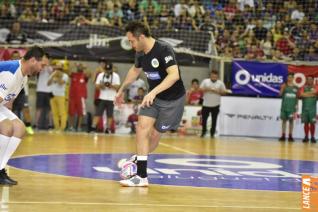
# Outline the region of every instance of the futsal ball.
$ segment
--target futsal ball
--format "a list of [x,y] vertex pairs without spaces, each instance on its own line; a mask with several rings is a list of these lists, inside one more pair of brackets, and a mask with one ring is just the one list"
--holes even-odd
[[126,161],[128,162],[125,162],[122,166],[120,173],[120,177],[123,179],[128,179],[133,176],[137,174],[137,165],[134,163],[130,161]]

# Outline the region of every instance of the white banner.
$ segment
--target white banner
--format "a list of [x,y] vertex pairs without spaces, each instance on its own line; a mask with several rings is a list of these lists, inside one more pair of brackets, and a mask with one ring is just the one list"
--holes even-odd
[[[221,97],[221,110],[219,118],[219,134],[224,135],[245,136],[277,138],[281,136],[281,124],[280,115],[281,99],[265,98],[232,97]],[[303,125],[301,121],[299,114],[294,123],[294,138],[304,138]],[[299,110],[301,107],[301,101],[299,101]],[[286,135],[288,133],[287,129]],[[300,111],[297,112],[300,114]]]

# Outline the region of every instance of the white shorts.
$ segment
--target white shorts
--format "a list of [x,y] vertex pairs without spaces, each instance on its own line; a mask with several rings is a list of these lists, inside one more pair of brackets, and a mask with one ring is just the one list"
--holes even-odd
[[17,119],[19,119],[15,114],[6,107],[2,105],[0,105],[0,122],[6,119],[12,120]]

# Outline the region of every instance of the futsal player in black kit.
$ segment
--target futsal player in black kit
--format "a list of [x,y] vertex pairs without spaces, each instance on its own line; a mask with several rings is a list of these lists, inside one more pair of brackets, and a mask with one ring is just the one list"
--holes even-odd
[[129,70],[125,79],[116,96],[115,104],[119,105],[123,100],[124,91],[131,83],[135,81],[142,71],[145,72],[149,86],[149,91],[142,101],[138,117],[138,122],[136,131],[137,149],[137,174],[129,179],[120,181],[120,185],[132,187],[144,187],[148,186],[147,171],[147,162],[148,154],[155,150],[158,145],[161,135],[164,132],[177,129],[181,120],[183,113],[185,101],[185,90],[173,49],[173,48],[166,43],[156,40],[151,36],[149,28],[142,23],[138,22],[131,22],[126,27],[126,35],[132,46],[136,50],[135,63]]

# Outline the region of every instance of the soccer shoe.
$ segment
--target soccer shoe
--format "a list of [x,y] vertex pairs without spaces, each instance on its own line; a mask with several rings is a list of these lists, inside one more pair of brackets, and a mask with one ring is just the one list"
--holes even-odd
[[122,180],[119,182],[122,186],[127,187],[148,187],[149,183],[148,184],[148,179],[146,178],[141,178],[140,176],[136,175],[126,180]]
[[305,143],[309,141],[308,137],[305,137],[302,141]]
[[280,141],[285,141],[287,139],[283,136],[278,139]]
[[316,143],[316,140],[313,136],[311,139],[311,143]]
[[0,184],[5,185],[17,185],[18,183],[18,182],[10,178],[7,174],[5,169],[1,169],[3,170],[0,170]]
[[32,127],[30,126],[26,127],[25,129],[28,135],[34,135],[34,132]]
[[288,137],[288,141],[290,142],[294,142],[294,141],[293,137]]
[[133,155],[128,159],[126,158],[120,159],[117,163],[118,168],[121,169],[123,164],[128,161],[135,163],[137,163],[137,155]]

